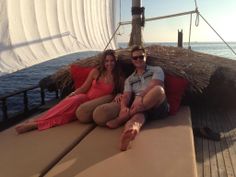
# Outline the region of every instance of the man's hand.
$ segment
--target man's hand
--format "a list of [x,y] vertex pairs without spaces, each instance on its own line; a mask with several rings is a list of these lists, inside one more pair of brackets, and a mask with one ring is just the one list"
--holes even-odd
[[141,112],[142,111],[144,106],[143,103],[143,97],[139,96],[136,96],[134,101],[133,102],[132,107],[131,105],[130,115],[133,115],[137,113],[137,112]]
[[122,94],[117,94],[113,101],[117,103],[120,103],[122,98]]

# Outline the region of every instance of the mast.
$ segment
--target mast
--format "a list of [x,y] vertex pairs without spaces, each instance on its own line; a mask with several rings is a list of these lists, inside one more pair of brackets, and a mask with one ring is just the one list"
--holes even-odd
[[143,44],[142,39],[142,30],[141,28],[144,24],[144,18],[143,20],[144,14],[144,8],[141,8],[141,0],[132,0],[132,8],[131,13],[132,11],[132,29],[130,37],[129,46],[137,45],[141,45]]

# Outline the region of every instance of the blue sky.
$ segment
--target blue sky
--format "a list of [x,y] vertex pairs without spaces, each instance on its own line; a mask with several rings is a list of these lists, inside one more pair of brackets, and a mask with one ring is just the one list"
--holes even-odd
[[[202,15],[214,28],[226,41],[236,41],[236,10],[236,0],[197,0],[198,9]],[[173,19],[165,19],[151,22],[147,22],[143,33],[145,42],[177,42],[177,33],[178,29],[183,29],[184,37],[184,41],[188,41],[189,36],[190,14],[185,16],[172,18]],[[154,17],[183,12],[190,11],[195,9],[195,4],[194,0],[143,0],[142,3],[145,8],[145,14],[146,18],[150,17]],[[196,15],[193,15],[192,22],[192,30],[191,41],[203,42],[204,41],[209,42],[222,41],[206,24],[203,19],[199,18],[199,26],[196,28],[195,23]],[[121,21],[131,20],[131,13],[130,11],[132,0],[121,0],[121,9],[122,13],[121,17]],[[130,30],[130,26],[125,26],[120,29],[121,36],[117,38],[120,41],[127,41],[129,38]]]

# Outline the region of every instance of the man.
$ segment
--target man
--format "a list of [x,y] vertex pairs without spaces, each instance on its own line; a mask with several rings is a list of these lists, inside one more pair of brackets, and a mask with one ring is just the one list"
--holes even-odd
[[[120,109],[119,116],[112,120],[108,121],[106,125],[110,128],[117,128],[122,124],[126,122],[124,130],[121,136],[121,140],[120,147],[121,150],[127,150],[128,147],[131,141],[135,139],[136,136],[139,132],[146,120],[155,119],[160,119],[165,117],[168,115],[169,107],[166,98],[164,87],[164,72],[160,67],[156,66],[148,66],[146,63],[146,53],[144,49],[140,46],[136,46],[132,49],[131,54],[132,62],[135,67],[135,71],[126,79],[125,83],[124,90],[120,104]],[[129,106],[130,100],[132,103],[130,107]],[[133,102],[131,99],[134,95]]]

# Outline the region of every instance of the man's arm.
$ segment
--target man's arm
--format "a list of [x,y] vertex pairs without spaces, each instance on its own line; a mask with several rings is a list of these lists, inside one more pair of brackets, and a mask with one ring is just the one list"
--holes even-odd
[[137,96],[143,97],[154,87],[158,85],[162,86],[163,87],[164,87],[164,83],[160,80],[154,79],[152,79],[145,90],[139,92],[139,94]]
[[132,94],[132,90],[131,86],[129,82],[129,78],[128,77],[125,81],[123,94],[122,97],[120,105],[121,105],[121,111],[122,109],[123,108],[128,108],[128,105],[131,99]]
[[124,92],[122,96],[121,103],[120,102],[121,108],[122,109],[123,108],[127,108],[131,98],[132,93],[130,92]]
[[153,73],[153,74],[152,78],[147,87],[147,88],[139,93],[140,97],[142,97],[146,95],[152,88],[158,85],[164,87],[164,73],[162,69],[163,68],[157,67],[152,67]]

